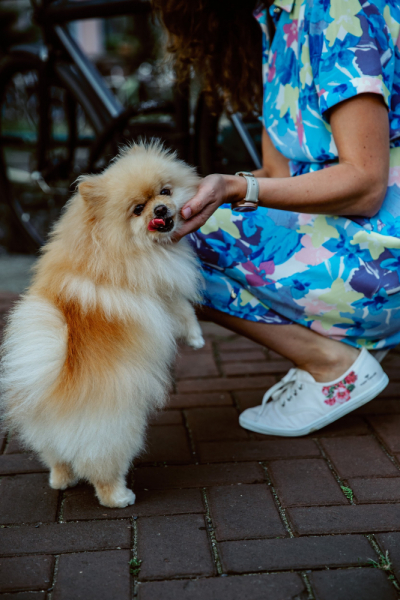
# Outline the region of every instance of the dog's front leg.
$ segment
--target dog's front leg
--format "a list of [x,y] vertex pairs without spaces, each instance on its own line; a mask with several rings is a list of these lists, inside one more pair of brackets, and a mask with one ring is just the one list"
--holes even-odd
[[174,303],[173,310],[178,327],[178,333],[177,337],[181,338],[185,342],[194,349],[198,349],[203,347],[205,343],[200,325],[198,321],[192,304],[185,298],[176,298]]

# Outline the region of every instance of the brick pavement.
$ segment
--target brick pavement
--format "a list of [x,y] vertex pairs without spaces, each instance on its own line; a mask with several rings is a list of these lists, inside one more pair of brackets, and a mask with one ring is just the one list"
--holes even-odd
[[[400,352],[392,351],[386,361],[392,382],[379,398],[314,435],[296,439],[262,436],[240,429],[237,421],[240,411],[259,403],[266,388],[274,383],[290,366],[289,362],[249,341],[210,324],[203,324],[208,344],[198,353],[182,347],[175,369],[176,383],[167,409],[154,418],[149,428],[147,450],[130,471],[129,480],[137,495],[136,505],[122,509],[108,509],[99,505],[90,486],[82,484],[64,492],[51,491],[46,482],[47,474],[38,460],[23,449],[15,436],[0,435],[0,600],[180,600],[243,600],[386,600],[400,598]],[[0,292],[0,321],[16,297]],[[387,568],[386,551],[392,564]]]

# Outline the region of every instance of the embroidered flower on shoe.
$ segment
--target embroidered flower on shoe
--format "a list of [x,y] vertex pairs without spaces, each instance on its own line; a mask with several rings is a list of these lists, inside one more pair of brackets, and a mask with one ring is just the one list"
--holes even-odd
[[325,403],[329,405],[329,406],[333,406],[336,402],[335,398],[332,398],[325,400]]
[[357,375],[356,375],[353,370],[351,373],[344,378],[344,382],[347,384],[354,384],[357,379]]
[[354,385],[357,380],[357,376],[353,370],[345,378],[339,382],[333,385],[329,386],[324,386],[322,389],[323,394],[328,398],[324,401],[327,405],[332,406],[336,404],[342,404],[348,401],[351,397],[351,393],[354,389],[356,385]]
[[342,386],[336,389],[336,390],[334,398],[336,402],[336,403],[341,404],[347,402],[350,398],[350,393],[346,387]]

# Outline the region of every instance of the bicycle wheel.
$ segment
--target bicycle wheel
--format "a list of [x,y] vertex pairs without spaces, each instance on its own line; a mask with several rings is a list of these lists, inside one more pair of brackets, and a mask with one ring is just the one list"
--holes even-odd
[[[237,131],[226,113],[212,114],[206,102],[204,97],[201,93],[197,104],[195,126],[195,160],[201,174],[205,176],[211,173],[219,173],[232,174],[240,170],[253,171],[256,167]],[[262,125],[256,118],[245,118],[244,122],[261,156],[261,147]]]
[[40,97],[39,93],[40,71],[43,67],[41,61],[32,55],[25,56],[9,56],[0,68],[0,127],[1,169],[6,199],[25,234],[30,248],[37,248],[44,243],[55,220],[60,216],[62,209],[72,192],[71,185],[78,175],[85,170],[88,160],[90,147],[95,138],[95,129],[90,118],[68,90],[58,78],[56,73],[51,73],[51,84],[47,90],[47,134],[44,142],[39,131]]

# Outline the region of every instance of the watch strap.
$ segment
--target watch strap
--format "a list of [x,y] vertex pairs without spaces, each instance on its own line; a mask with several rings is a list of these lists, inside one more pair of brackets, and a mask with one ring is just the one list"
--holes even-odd
[[245,178],[247,183],[247,190],[245,198],[236,202],[232,203],[232,209],[238,211],[243,212],[252,211],[257,209],[258,205],[259,186],[257,178],[250,172],[241,171],[234,174],[237,176],[241,176]]

